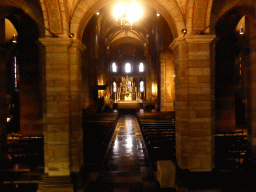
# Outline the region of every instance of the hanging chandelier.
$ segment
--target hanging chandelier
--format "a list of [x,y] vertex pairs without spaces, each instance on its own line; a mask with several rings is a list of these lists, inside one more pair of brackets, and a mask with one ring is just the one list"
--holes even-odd
[[122,28],[120,29],[132,29],[132,26],[137,25],[137,23],[139,19],[142,15],[142,10],[139,5],[134,2],[129,2],[131,3],[121,3],[117,5],[114,9],[114,15],[116,19],[116,24]]

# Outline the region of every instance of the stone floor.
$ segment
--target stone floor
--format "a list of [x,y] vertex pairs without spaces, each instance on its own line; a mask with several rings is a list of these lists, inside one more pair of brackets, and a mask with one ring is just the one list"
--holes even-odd
[[[87,191],[115,192],[148,192],[152,192],[163,191],[159,189],[159,184],[156,182],[153,169],[148,158],[144,148],[143,141],[140,130],[137,120],[135,116],[131,114],[122,114],[117,125],[114,137],[113,136],[112,144],[99,172],[95,177],[95,182],[90,184]],[[168,191],[172,191],[170,188]]]

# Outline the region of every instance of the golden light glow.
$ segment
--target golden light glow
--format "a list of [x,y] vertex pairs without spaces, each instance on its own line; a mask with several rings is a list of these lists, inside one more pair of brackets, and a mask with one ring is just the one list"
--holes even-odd
[[152,93],[155,93],[155,88],[153,84],[152,87]]
[[140,19],[142,15],[142,11],[140,7],[135,3],[131,3],[127,8],[126,16],[128,21],[132,24],[131,25],[137,20],[138,22],[139,17]]
[[137,22],[140,17],[141,19],[142,14],[142,10],[140,6],[136,3],[135,2],[131,2],[131,3],[127,5],[128,4],[121,3],[117,5],[114,9],[114,15],[116,19],[116,21],[121,20],[121,25],[127,25],[127,23],[128,21],[130,25],[133,25],[136,20]]
[[118,4],[114,9],[114,15],[116,19],[116,20],[121,17],[122,17],[126,9],[124,4],[122,3]]

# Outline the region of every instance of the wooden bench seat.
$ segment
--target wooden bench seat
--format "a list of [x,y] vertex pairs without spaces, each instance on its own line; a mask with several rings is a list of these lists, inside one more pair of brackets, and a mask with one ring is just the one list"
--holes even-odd
[[83,129],[84,153],[87,157],[85,159],[85,164],[92,164],[90,163],[96,164],[94,163],[99,164],[103,159],[103,158],[114,132],[118,118],[118,113],[115,113],[108,112],[104,113],[100,113],[90,114],[88,116],[84,115]]
[[147,112],[143,114],[137,113],[137,117],[146,146],[148,150],[149,156],[153,164],[156,166],[156,164],[157,160],[168,159],[175,159],[175,128],[174,113],[172,112],[159,112],[153,113]]
[[239,169],[241,166],[246,153],[248,150],[248,140],[247,135],[245,135],[239,131],[233,131],[231,132],[219,133],[215,135],[215,157],[216,167],[220,169]]

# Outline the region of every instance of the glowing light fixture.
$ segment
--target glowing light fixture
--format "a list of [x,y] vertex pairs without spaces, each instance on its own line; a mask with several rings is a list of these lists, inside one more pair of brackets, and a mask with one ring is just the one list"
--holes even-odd
[[12,41],[13,43],[17,43],[17,35],[16,37],[14,33]]
[[182,33],[185,35],[187,33],[187,29],[182,29]]
[[116,19],[116,22],[119,27],[120,25],[122,29],[124,27],[128,28],[132,28],[133,25],[136,25],[139,19],[142,15],[142,10],[139,5],[134,2],[129,3],[131,4],[126,4],[122,3],[118,4],[114,9],[114,15]]
[[242,35],[244,34],[244,30],[242,25],[240,28],[240,33],[239,31],[240,35]]

